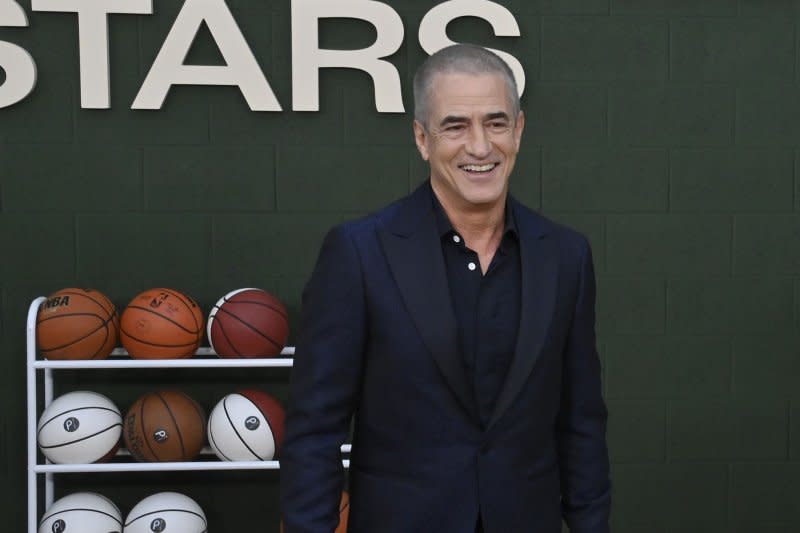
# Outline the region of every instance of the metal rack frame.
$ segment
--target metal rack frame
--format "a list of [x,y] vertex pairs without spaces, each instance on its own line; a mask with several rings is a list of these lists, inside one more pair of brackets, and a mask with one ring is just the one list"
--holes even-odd
[[[103,463],[81,464],[54,464],[45,459],[45,463],[40,463],[37,441],[38,401],[41,393],[44,408],[52,402],[54,387],[54,372],[67,369],[125,369],[130,368],[143,369],[166,368],[243,368],[292,367],[293,357],[238,359],[176,359],[144,360],[130,359],[123,348],[115,348],[108,360],[38,360],[36,345],[36,322],[39,306],[46,300],[45,296],[33,299],[28,311],[26,338],[27,364],[27,482],[28,528],[30,533],[36,533],[38,528],[38,512],[39,476],[44,476],[45,508],[52,504],[54,499],[54,475],[64,473],[126,472],[211,470],[268,470],[279,469],[279,461],[224,461]],[[199,348],[195,355],[203,357],[217,356],[210,348]],[[43,371],[43,390],[38,390],[36,375],[37,371]],[[294,347],[286,347],[281,351],[281,356],[294,356]],[[350,444],[344,444],[341,448],[343,453],[350,453]],[[212,454],[210,447],[205,447],[200,454]],[[130,455],[122,447],[117,455]],[[349,459],[343,459],[344,468],[349,468]]]

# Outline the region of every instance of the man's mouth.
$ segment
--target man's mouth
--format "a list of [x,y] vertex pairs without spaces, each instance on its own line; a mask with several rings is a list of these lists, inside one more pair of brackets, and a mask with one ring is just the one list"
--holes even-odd
[[472,164],[460,165],[458,167],[467,172],[477,174],[487,173],[491,171],[500,164],[498,163],[489,163],[485,164]]

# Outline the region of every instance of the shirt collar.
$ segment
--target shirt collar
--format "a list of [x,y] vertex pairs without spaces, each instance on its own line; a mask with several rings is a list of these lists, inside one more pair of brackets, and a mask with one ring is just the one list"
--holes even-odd
[[[449,237],[456,232],[445,212],[443,207],[430,186],[429,187],[437,229],[440,238]],[[513,211],[507,199],[504,214],[505,219],[503,239],[501,241],[501,248],[506,236],[511,236],[518,239],[518,234]]]

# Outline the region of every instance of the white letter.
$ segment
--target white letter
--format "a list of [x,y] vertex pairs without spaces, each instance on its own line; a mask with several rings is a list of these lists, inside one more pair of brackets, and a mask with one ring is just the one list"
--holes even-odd
[[[219,85],[238,86],[252,111],[280,111],[281,107],[224,0],[187,0],[177,17],[132,105],[132,109],[160,109],[172,84],[198,85]],[[226,63],[225,66],[184,65],[183,62],[204,20]]]
[[28,25],[27,17],[23,8],[14,0],[0,0],[0,26],[9,27],[27,27]]
[[[16,45],[0,40],[0,66],[5,72],[5,80],[0,87],[0,108],[8,107],[24,99],[34,88],[36,81],[36,68],[34,60],[26,50]],[[28,27],[27,17],[23,9],[13,0],[0,0],[0,26],[17,27]]]
[[[319,68],[339,67],[359,69],[368,72],[372,77],[375,89],[375,105],[378,112],[404,112],[399,75],[395,67],[387,61],[380,59],[396,52],[402,43],[404,30],[402,20],[396,12],[386,4],[370,0],[292,0],[292,77],[293,109],[297,111],[319,111]],[[319,50],[318,35],[318,22],[319,18],[354,18],[368,21],[376,28],[378,38],[369,48],[356,50]]]
[[66,12],[78,12],[81,101],[81,108],[110,108],[109,85],[108,27],[107,15],[112,13],[121,14],[152,14],[152,0],[32,0],[33,11]]
[[[447,37],[446,30],[447,24],[454,19],[466,16],[474,16],[485,20],[491,23],[494,33],[498,36],[520,36],[520,31],[518,25],[512,13],[504,7],[494,2],[486,0],[450,0],[435,6],[425,15],[420,24],[419,31],[419,41],[421,46],[430,55],[445,47],[456,44]],[[521,97],[525,87],[525,75],[522,65],[514,56],[499,50],[489,49],[507,62],[513,74]]]

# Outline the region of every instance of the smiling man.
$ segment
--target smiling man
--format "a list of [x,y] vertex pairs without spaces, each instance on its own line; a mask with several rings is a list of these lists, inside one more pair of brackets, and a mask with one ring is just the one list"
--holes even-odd
[[608,533],[611,495],[605,434],[607,414],[601,393],[600,367],[595,345],[595,282],[590,248],[584,236],[539,216],[509,196],[508,188],[525,123],[512,73],[499,57],[475,45],[455,45],[430,56],[416,73],[414,135],[417,149],[430,166],[430,179],[409,196],[368,217],[343,224],[329,232],[303,296],[303,317],[292,376],[286,438],[281,459],[283,517],[287,533],[332,532],[337,526],[343,474],[339,449],[353,424],[353,447],[349,472],[350,510],[348,531],[358,533],[559,533],[563,517],[573,533]]

